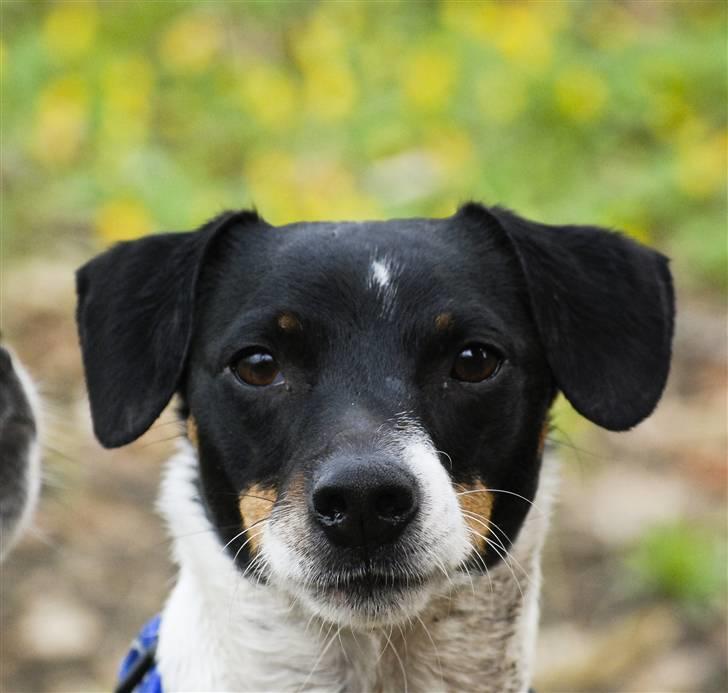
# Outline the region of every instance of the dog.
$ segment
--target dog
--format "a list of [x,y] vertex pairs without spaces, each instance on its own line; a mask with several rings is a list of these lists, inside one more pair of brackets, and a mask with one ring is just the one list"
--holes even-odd
[[545,446],[551,405],[560,391],[580,414],[603,428],[621,432],[651,414],[663,391],[670,364],[675,299],[666,257],[615,232],[588,226],[550,226],[526,220],[503,208],[468,203],[445,219],[400,219],[381,222],[304,222],[276,228],[251,211],[224,213],[194,232],[154,235],[115,246],[79,269],[77,319],[95,435],[105,447],[128,445],[148,429],[176,393],[185,442],[166,468],[159,505],[172,537],[179,578],[159,618],[150,624],[118,690],[295,691],[525,691],[529,688],[538,615],[539,561],[553,495],[555,463]]
[[9,350],[0,346],[0,561],[5,557],[29,523],[38,499],[41,483],[40,448],[38,430],[39,410],[38,395],[32,380],[17,358],[13,357]]

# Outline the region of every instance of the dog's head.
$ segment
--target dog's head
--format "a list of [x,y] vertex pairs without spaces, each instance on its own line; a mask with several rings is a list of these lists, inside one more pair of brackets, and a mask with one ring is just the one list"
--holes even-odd
[[357,223],[303,223],[275,228],[250,212],[224,214],[193,233],[158,235],[119,245],[85,265],[78,273],[78,320],[95,432],[109,448],[129,443],[146,431],[177,391],[189,436],[198,452],[200,497],[222,543],[243,574],[269,580],[294,593],[320,615],[344,622],[392,622],[417,613],[442,580],[462,569],[479,570],[500,560],[520,529],[536,491],[549,407],[560,389],[582,415],[608,429],[627,430],[652,412],[669,372],[674,300],[666,258],[620,235],[591,227],[551,227],[526,221],[504,210],[469,204],[451,218]]

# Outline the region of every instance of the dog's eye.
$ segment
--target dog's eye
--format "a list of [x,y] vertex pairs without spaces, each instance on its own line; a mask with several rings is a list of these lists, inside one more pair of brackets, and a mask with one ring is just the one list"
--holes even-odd
[[494,376],[501,363],[501,357],[493,350],[482,345],[474,344],[465,347],[456,357],[450,376],[460,381],[471,382],[480,382]]
[[284,382],[278,364],[272,353],[265,350],[256,348],[239,354],[231,365],[231,369],[238,378],[247,384],[259,387],[267,386]]

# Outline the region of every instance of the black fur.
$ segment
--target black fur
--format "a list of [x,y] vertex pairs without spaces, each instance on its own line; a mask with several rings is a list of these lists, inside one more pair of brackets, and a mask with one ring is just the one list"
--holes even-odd
[[229,213],[221,215],[193,233],[176,233],[151,236],[138,241],[121,243],[86,264],[77,273],[77,320],[95,433],[105,447],[119,447],[133,441],[148,429],[169,401],[177,388],[184,367],[193,325],[196,283],[209,245],[218,233],[232,223],[244,224],[257,221],[257,215],[251,212]]
[[[292,483],[310,487],[318,463],[345,447],[348,454],[366,453],[405,411],[425,428],[456,483],[477,481],[532,499],[538,486],[541,432],[558,387],[582,414],[601,426],[618,430],[633,426],[652,411],[663,389],[669,365],[673,314],[672,288],[666,259],[620,235],[591,227],[548,227],[521,219],[508,211],[470,204],[451,218],[358,223],[304,223],[275,228],[247,213],[224,215],[194,233],[157,236],[118,246],[80,269],[78,321],[95,430],[103,445],[116,446],[131,441],[149,427],[176,390],[198,425],[203,501],[224,543],[233,538],[238,523],[237,496],[252,485],[273,486],[283,495]],[[242,384],[228,368],[235,355],[248,346],[262,346],[275,354],[285,375],[285,387],[256,388]],[[483,342],[504,358],[496,376],[478,384],[451,379],[452,362],[464,345]],[[388,256],[396,267],[396,301],[383,313],[382,297],[365,284],[371,260]],[[513,542],[530,505],[514,495],[497,496],[492,519]],[[331,548],[321,534],[314,550],[333,572],[361,561],[358,551]],[[275,321],[285,311],[301,321],[301,333],[283,334]],[[444,312],[453,314],[452,329],[437,332],[434,317]],[[367,559],[386,565],[393,554],[373,547]],[[240,539],[229,544],[242,566],[249,559]]]
[[666,257],[617,233],[608,233],[591,226],[550,226],[527,221],[502,208],[487,209],[476,203],[462,208],[462,216],[487,225],[498,225],[512,242],[527,284],[534,318],[549,362],[559,387],[577,411],[598,425],[611,430],[627,430],[650,415],[662,394],[669,370],[673,330],[674,294]]

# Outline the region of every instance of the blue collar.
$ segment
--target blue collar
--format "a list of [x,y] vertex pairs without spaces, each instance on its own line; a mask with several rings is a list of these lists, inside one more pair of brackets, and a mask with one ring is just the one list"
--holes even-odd
[[130,650],[122,662],[116,687],[113,693],[163,693],[161,678],[157,668],[155,658],[161,620],[160,614],[156,616],[146,623],[133,643]]

